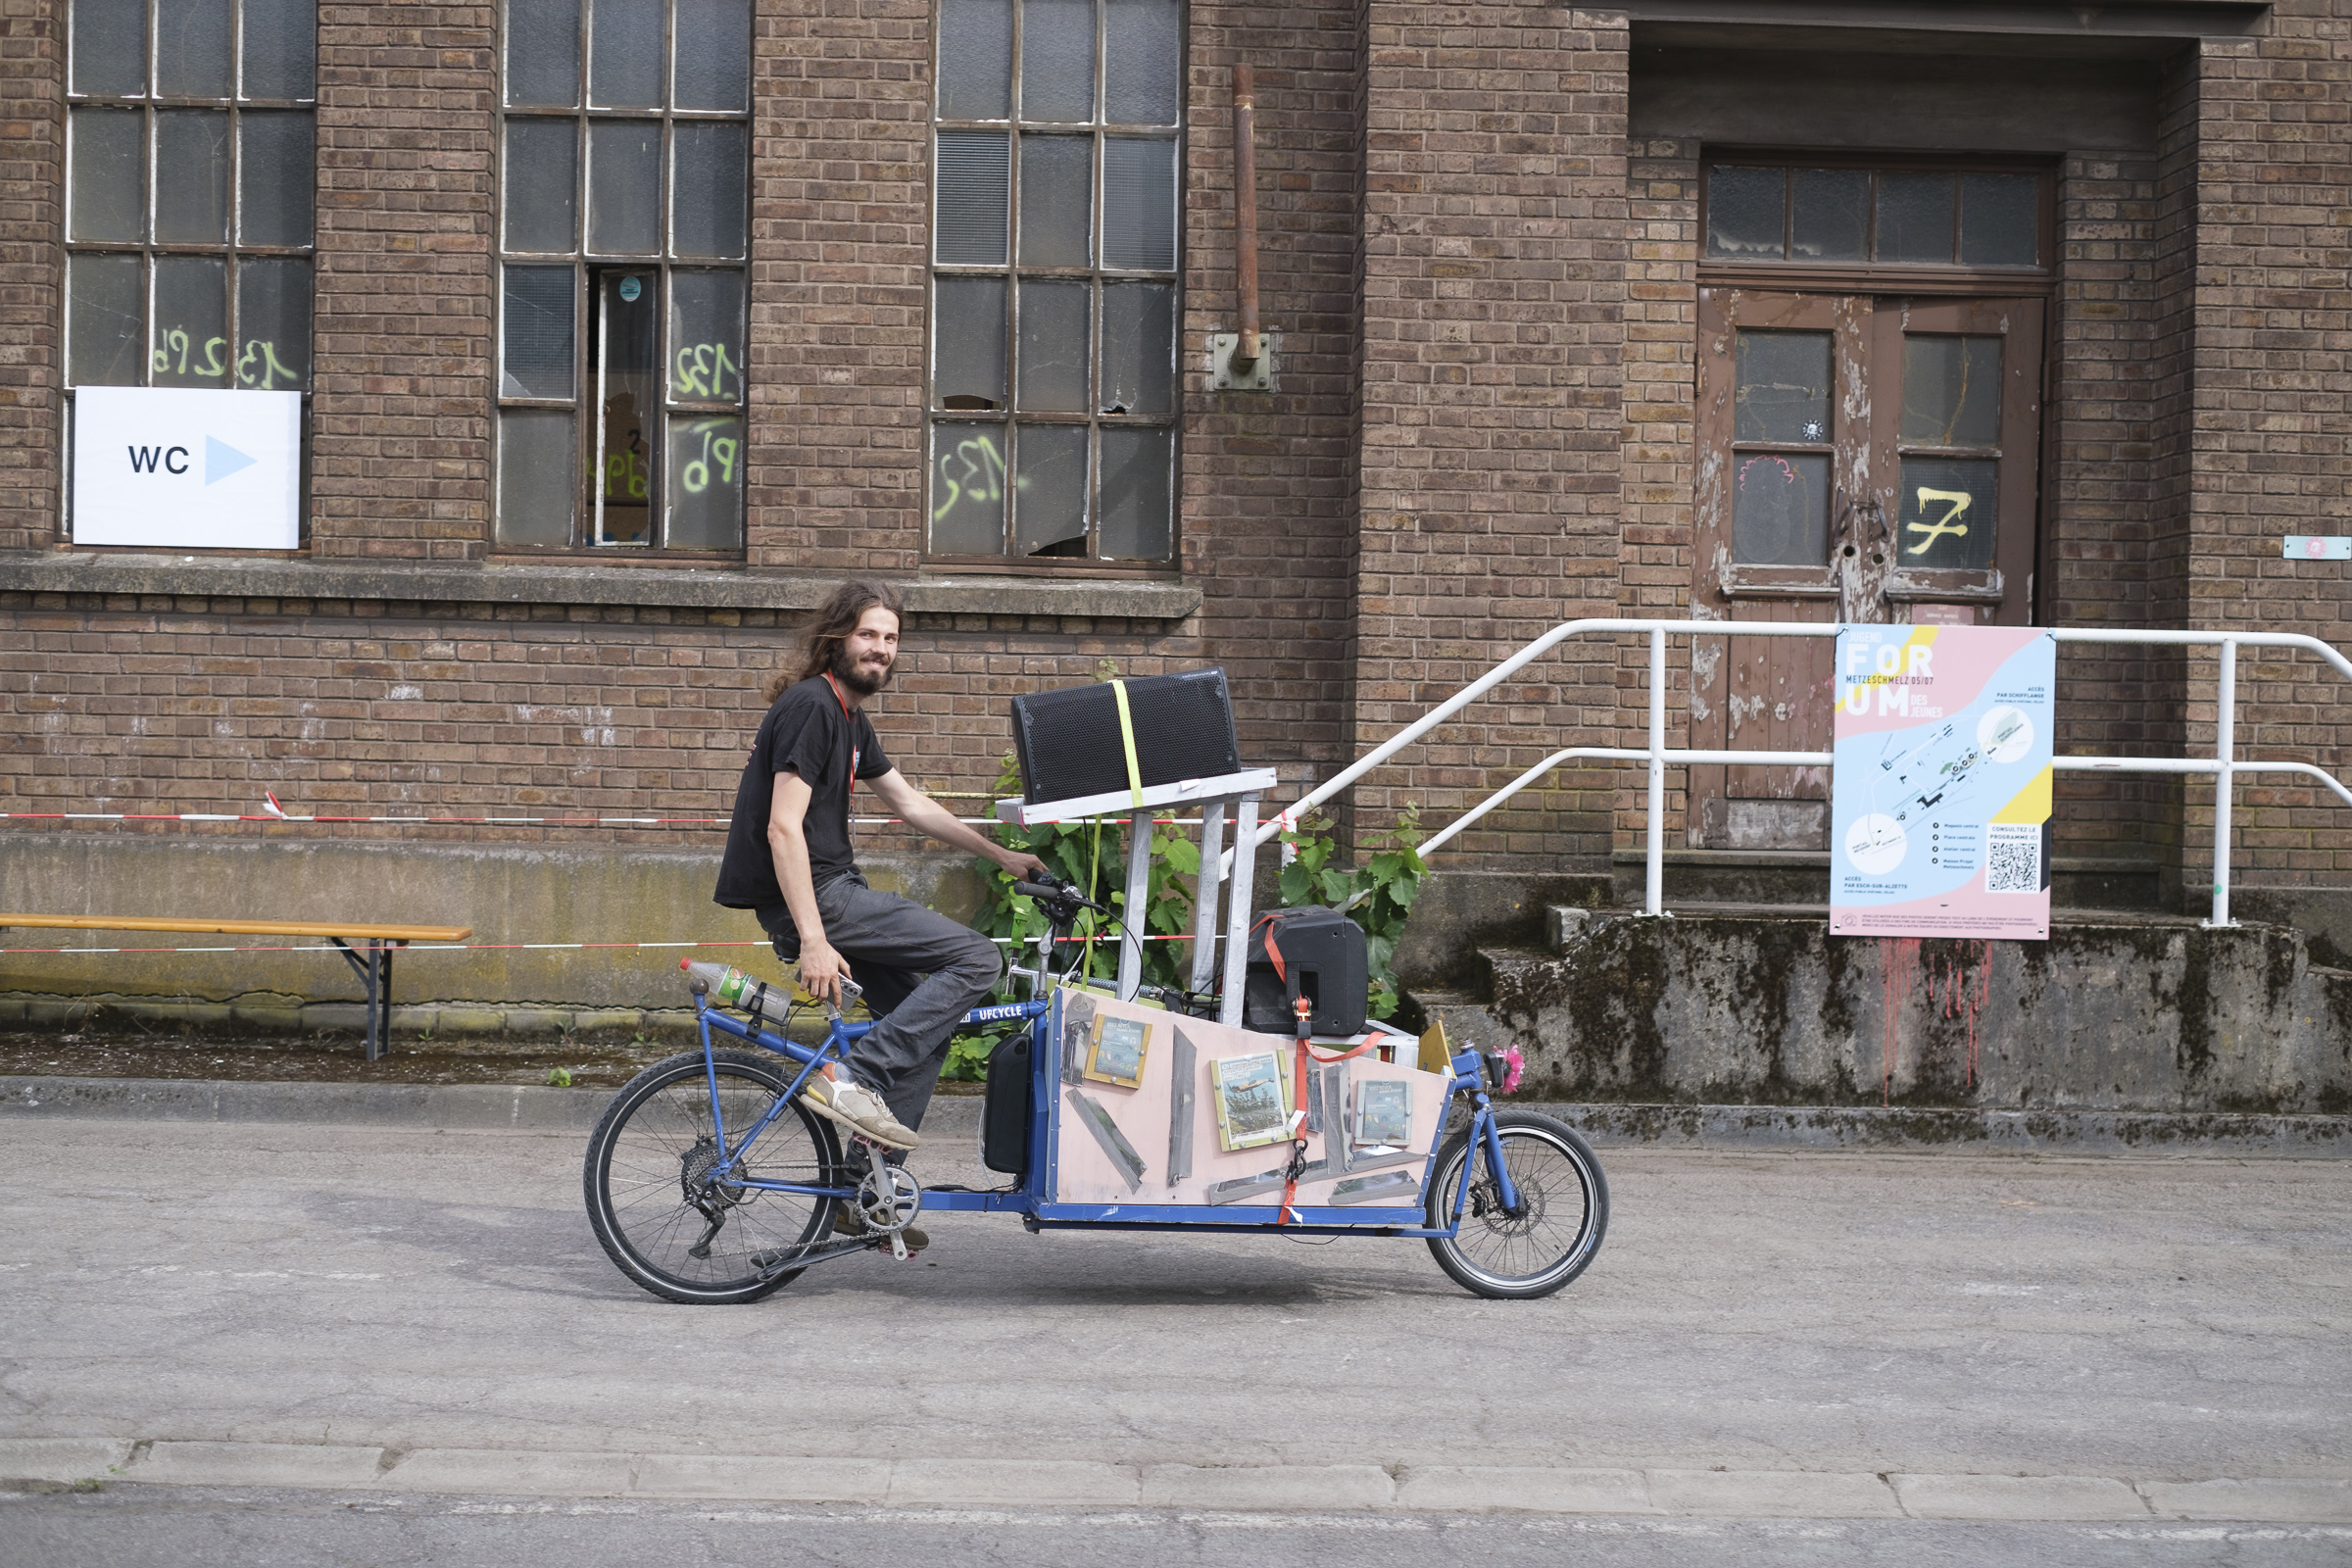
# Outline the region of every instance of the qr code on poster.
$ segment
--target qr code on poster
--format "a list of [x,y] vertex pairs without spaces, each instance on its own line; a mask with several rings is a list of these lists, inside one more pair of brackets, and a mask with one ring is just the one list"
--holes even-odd
[[1987,864],[1985,888],[1988,893],[2029,894],[2040,891],[2042,828],[2039,824],[1988,824],[1987,829]]

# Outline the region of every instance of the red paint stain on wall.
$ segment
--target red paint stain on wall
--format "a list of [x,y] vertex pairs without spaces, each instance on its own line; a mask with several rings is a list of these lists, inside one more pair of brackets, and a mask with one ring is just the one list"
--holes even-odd
[[1883,1103],[1890,1103],[1892,1075],[1897,1061],[1901,1011],[1915,993],[1924,992],[1930,1012],[1964,1021],[1966,1044],[1966,1085],[1973,1089],[1978,1077],[1981,1016],[1990,998],[1990,940],[1955,941],[1928,966],[1922,981],[1921,938],[1881,938],[1883,996]]

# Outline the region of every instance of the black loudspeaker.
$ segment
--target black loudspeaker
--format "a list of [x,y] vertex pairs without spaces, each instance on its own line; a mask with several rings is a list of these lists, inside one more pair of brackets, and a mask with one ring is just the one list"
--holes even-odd
[[983,1162],[990,1170],[1016,1175],[1026,1172],[1031,1092],[1031,1036],[1026,1028],[1001,1042],[989,1059],[983,1113],[981,1146]]
[[[1126,791],[1130,784],[1113,683],[1100,682],[1013,699],[1012,710],[1015,744],[1025,799],[1033,804]],[[1225,674],[1220,668],[1124,681],[1141,784],[1151,786],[1234,774],[1242,770]]]
[[[1252,925],[1249,938],[1243,1026],[1253,1032],[1293,1035],[1296,1029],[1295,1003],[1302,994],[1310,1001],[1310,1033],[1321,1036],[1352,1036],[1365,1026],[1369,968],[1363,929],[1339,911],[1318,906],[1277,911]],[[1265,950],[1270,940],[1283,960],[1279,968]]]

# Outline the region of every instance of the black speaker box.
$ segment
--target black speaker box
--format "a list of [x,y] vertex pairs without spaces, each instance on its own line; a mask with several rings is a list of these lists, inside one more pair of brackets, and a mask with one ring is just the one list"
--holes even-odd
[[[1368,959],[1363,929],[1338,911],[1320,906],[1282,910],[1253,925],[1249,938],[1243,1026],[1253,1032],[1293,1035],[1296,1029],[1295,1004],[1302,994],[1310,1001],[1310,1033],[1321,1036],[1352,1036],[1364,1027],[1368,995]],[[1264,949],[1269,937],[1283,960],[1280,971]]]
[[[1014,737],[1025,800],[1035,804],[1125,791],[1130,785],[1115,695],[1111,683],[1100,682],[1013,699]],[[1141,784],[1151,786],[1234,774],[1242,770],[1224,670],[1213,668],[1125,681]]]
[[1026,1172],[1031,1091],[1031,1036],[1026,1027],[1002,1041],[991,1055],[988,1066],[982,1124],[982,1159],[987,1169],[1016,1175]]

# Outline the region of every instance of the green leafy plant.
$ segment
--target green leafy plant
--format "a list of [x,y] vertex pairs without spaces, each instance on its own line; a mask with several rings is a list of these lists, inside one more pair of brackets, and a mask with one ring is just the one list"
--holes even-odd
[[562,1066],[550,1068],[545,1082],[552,1087],[568,1088],[573,1086],[573,1075],[569,1069]]
[[1408,802],[1393,827],[1366,840],[1371,853],[1363,865],[1348,869],[1339,867],[1329,819],[1311,815],[1279,836],[1294,854],[1280,874],[1279,891],[1283,907],[1331,906],[1347,912],[1366,933],[1369,1015],[1383,1020],[1395,1016],[1401,999],[1393,968],[1396,948],[1427,871],[1416,848],[1423,839],[1417,803]]

